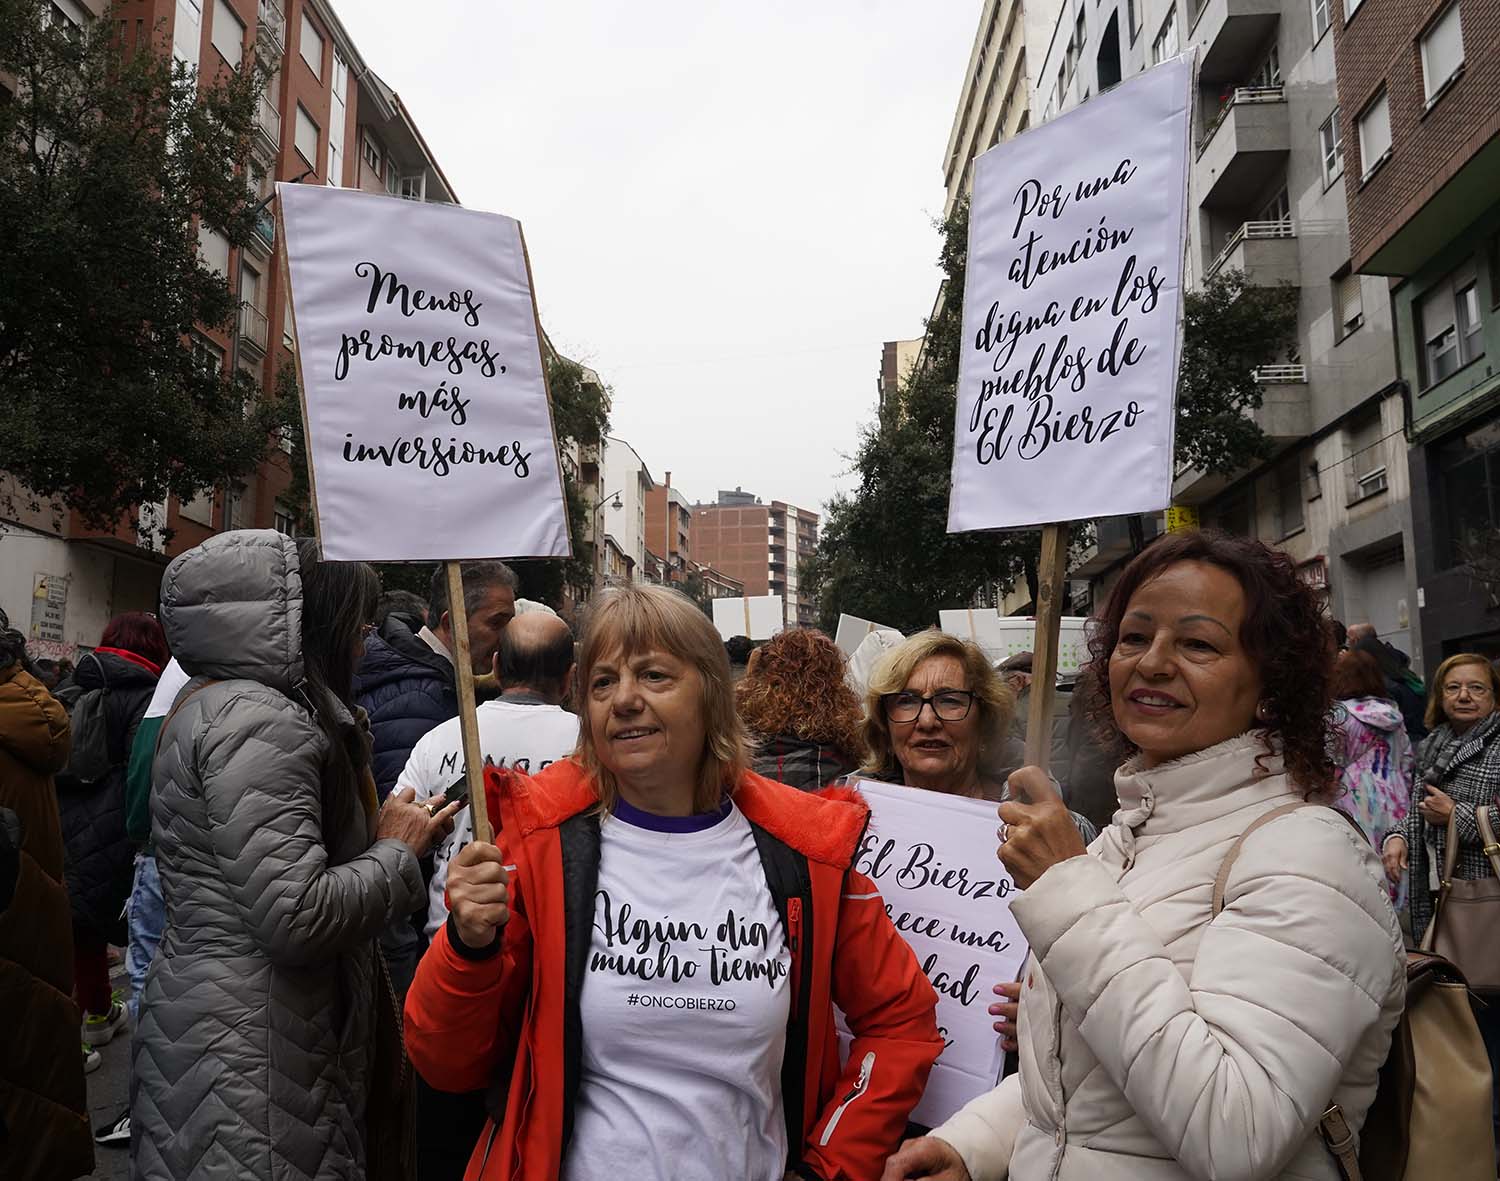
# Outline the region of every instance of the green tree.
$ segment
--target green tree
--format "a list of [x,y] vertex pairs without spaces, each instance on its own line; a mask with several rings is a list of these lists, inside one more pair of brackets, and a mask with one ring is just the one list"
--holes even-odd
[[170,492],[185,501],[212,483],[250,473],[267,452],[284,408],[256,398],[252,381],[243,374],[218,374],[195,358],[189,337],[196,323],[227,326],[237,302],[225,279],[199,258],[199,221],[240,247],[251,235],[253,200],[244,177],[255,105],[266,75],[250,54],[242,71],[200,91],[195,75],[173,63],[165,36],[127,56],[115,42],[115,22],[104,17],[79,31],[38,0],[0,0],[0,73],[16,77],[15,93],[0,106],[0,384],[5,389],[0,463],[27,489],[21,496],[33,509],[54,496],[94,526],[109,526],[135,505],[162,500]]
[[[921,359],[874,422],[863,428],[852,463],[858,490],[829,501],[818,552],[802,580],[820,603],[820,623],[831,633],[841,612],[913,631],[934,623],[939,609],[992,604],[1024,580],[1034,601],[1040,536],[1037,531],[947,534],[947,521],[968,230],[968,203],[960,203],[938,227],[942,237],[939,263],[945,277],[939,307],[928,321]],[[1222,472],[1238,471],[1268,454],[1268,441],[1247,413],[1260,405],[1261,391],[1252,369],[1287,353],[1296,327],[1296,290],[1286,287],[1268,290],[1249,286],[1237,271],[1217,277],[1185,300],[1185,337],[1178,396],[1177,463]],[[1090,539],[1090,526],[1074,529],[1074,552]]]

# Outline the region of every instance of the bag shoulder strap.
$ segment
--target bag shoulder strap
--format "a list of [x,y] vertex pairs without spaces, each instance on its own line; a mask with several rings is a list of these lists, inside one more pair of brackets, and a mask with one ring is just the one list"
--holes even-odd
[[1500,879],[1500,842],[1497,842],[1495,831],[1492,824],[1492,809],[1488,806],[1476,807],[1476,818],[1481,832],[1483,843],[1482,850],[1489,861],[1493,873]]
[[1317,806],[1300,800],[1286,804],[1260,815],[1244,830],[1231,846],[1220,865],[1213,884],[1211,917],[1217,917],[1224,907],[1227,884],[1232,869],[1246,840],[1261,827],[1281,817],[1306,807]]
[[194,695],[200,690],[209,686],[219,683],[216,679],[204,679],[196,684],[190,685],[185,693],[181,691],[164,718],[161,726],[157,733],[155,750],[154,755],[159,754],[162,737],[169,725],[180,709]]
[[1321,1136],[1327,1149],[1336,1159],[1341,1169],[1345,1181],[1362,1181],[1362,1174],[1356,1150],[1356,1138],[1340,1106],[1333,1103],[1320,1119],[1319,1128]]

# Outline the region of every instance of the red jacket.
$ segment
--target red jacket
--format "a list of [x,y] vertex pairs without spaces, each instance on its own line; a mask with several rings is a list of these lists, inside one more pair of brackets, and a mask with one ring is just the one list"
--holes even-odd
[[[405,1005],[405,1039],[411,1059],[424,1078],[441,1091],[489,1090],[490,1119],[466,1170],[466,1181],[553,1181],[561,1172],[578,1084],[581,1037],[577,995],[592,930],[599,843],[597,798],[581,767],[567,759],[533,778],[489,768],[485,791],[511,873],[511,916],[497,954],[461,953],[445,927],[422,958]],[[868,817],[868,806],[848,788],[810,795],[747,773],[733,793],[737,805],[752,825],[768,882],[785,924],[794,990],[783,1074],[792,1167],[827,1181],[865,1181],[879,1176],[886,1156],[895,1149],[943,1044],[935,1022],[936,995],[907,944],[895,930],[872,881],[850,868]],[[855,1037],[842,1070],[833,1015],[837,1003]]]

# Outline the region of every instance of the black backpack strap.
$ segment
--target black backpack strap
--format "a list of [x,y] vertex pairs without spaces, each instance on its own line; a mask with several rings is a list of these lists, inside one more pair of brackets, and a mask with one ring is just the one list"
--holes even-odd
[[813,939],[814,921],[810,875],[806,857],[752,822],[751,826],[760,858],[794,964],[801,966],[791,983],[793,991],[782,1071],[782,1097],[788,1137],[788,1159],[794,1166],[800,1160],[806,1132],[803,1126],[809,1034],[809,1013],[813,972]]
[[573,1127],[573,1117],[581,1076],[582,1032],[580,997],[592,939],[601,845],[601,822],[598,810],[591,808],[568,819],[559,828],[563,882],[565,925],[565,988],[563,1022],[563,1101],[562,1152],[566,1153]]

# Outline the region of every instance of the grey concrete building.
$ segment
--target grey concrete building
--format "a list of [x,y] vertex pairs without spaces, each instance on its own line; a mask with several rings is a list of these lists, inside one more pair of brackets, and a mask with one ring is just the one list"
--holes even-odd
[[[1196,508],[1203,523],[1258,537],[1292,554],[1309,582],[1325,592],[1332,614],[1347,621],[1371,620],[1383,636],[1415,656],[1421,652],[1409,482],[1403,433],[1405,402],[1396,376],[1390,301],[1382,281],[1352,273],[1333,41],[1328,0],[1068,0],[1054,27],[1035,100],[1034,123],[1089,100],[1111,85],[1191,46],[1198,49],[1199,81],[1190,154],[1188,285],[1196,288],[1218,273],[1238,269],[1255,285],[1289,284],[1298,290],[1297,344],[1289,356],[1267,357],[1259,373],[1266,401],[1255,416],[1276,450],[1270,462],[1226,479],[1190,469],[1177,473],[1173,503]],[[1102,587],[1131,551],[1127,530],[1105,521],[1096,548],[1071,574]]]

